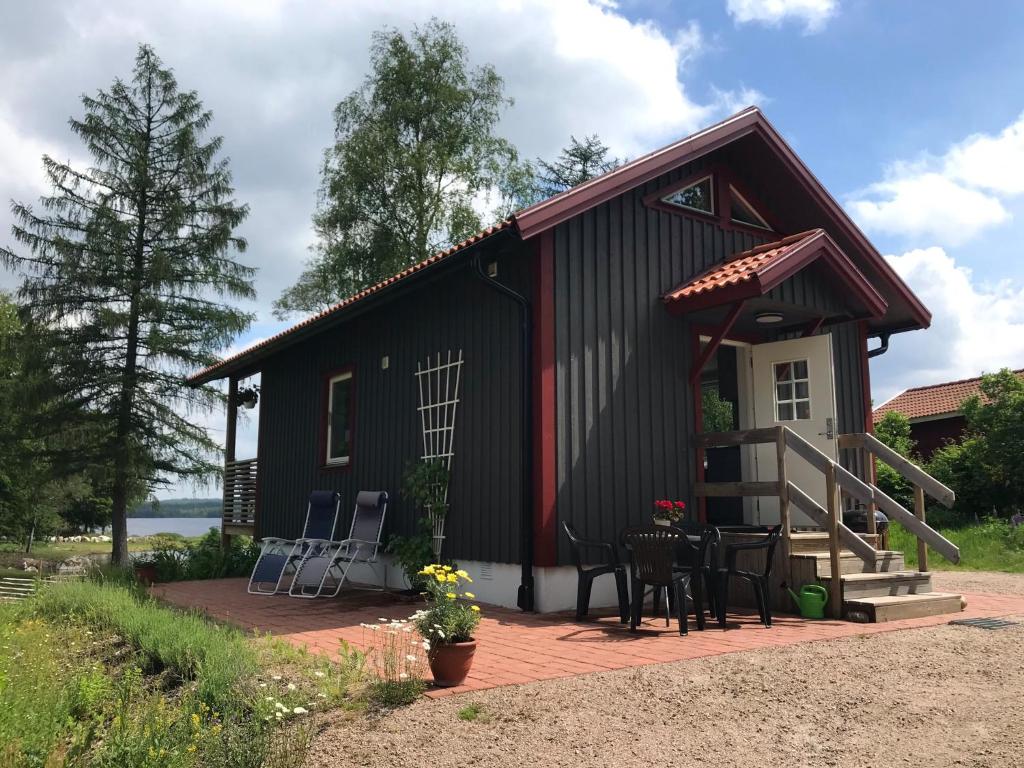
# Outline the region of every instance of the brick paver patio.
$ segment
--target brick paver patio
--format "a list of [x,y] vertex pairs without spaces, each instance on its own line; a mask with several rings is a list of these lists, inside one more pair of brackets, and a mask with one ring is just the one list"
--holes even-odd
[[[477,634],[478,646],[471,675],[463,687],[430,690],[427,695],[436,696],[582,674],[820,640],[944,624],[955,618],[1024,615],[1024,596],[970,594],[966,611],[956,615],[942,615],[877,624],[858,624],[833,620],[810,621],[787,615],[776,616],[771,630],[762,627],[754,614],[730,614],[729,626],[723,630],[710,621],[705,632],[697,632],[691,618],[690,635],[680,638],[675,621],[666,629],[664,619],[646,619],[640,632],[633,634],[611,617],[581,622],[566,614],[537,615],[488,606]],[[365,640],[361,623],[375,623],[380,618],[406,618],[417,606],[388,593],[350,592],[336,599],[302,600],[281,595],[270,597],[246,594],[246,579],[226,579],[197,582],[181,582],[153,586],[153,594],[169,603],[202,611],[212,618],[249,630],[267,632],[317,652],[334,655],[343,639],[359,648]]]

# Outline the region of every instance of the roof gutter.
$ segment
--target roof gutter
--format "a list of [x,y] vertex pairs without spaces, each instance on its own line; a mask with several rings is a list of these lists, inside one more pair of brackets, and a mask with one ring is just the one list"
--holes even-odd
[[529,300],[517,292],[487,275],[482,264],[482,254],[478,251],[472,258],[475,276],[488,287],[500,293],[517,304],[520,312],[521,354],[520,374],[522,404],[520,422],[521,456],[521,498],[520,545],[521,583],[518,590],[517,605],[521,610],[532,612],[535,608],[533,512],[533,486],[532,385],[532,308]]
[[890,332],[883,332],[878,335],[880,342],[880,346],[867,352],[867,356],[869,359],[883,355],[889,350],[889,342],[891,334]]

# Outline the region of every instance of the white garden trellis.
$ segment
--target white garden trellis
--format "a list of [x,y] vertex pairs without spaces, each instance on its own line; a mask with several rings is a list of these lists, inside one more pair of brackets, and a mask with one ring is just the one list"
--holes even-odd
[[[446,361],[442,357],[439,351],[434,358],[428,357],[424,364],[417,363],[416,377],[418,381],[423,444],[421,458],[424,462],[441,461],[450,473],[454,452],[454,440],[455,420],[459,397],[463,357],[461,348],[454,357],[452,351],[448,349]],[[448,483],[444,490],[445,507],[440,510],[429,510],[432,527],[434,557],[439,559],[444,537],[444,522],[447,503]]]

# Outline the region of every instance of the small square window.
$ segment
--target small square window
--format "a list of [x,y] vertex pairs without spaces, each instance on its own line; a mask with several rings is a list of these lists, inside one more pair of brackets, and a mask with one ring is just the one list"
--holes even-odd
[[774,364],[776,421],[808,420],[812,417],[809,393],[808,364],[806,360],[797,360]]

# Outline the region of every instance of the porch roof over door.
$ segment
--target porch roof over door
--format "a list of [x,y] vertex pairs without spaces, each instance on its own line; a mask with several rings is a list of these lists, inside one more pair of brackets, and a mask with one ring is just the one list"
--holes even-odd
[[[827,273],[828,282],[840,287],[852,318],[879,318],[886,312],[887,301],[823,229],[817,229],[793,235],[737,254],[666,293],[662,298],[670,312],[677,314],[701,313],[739,302],[748,303],[748,308],[766,298],[771,291],[799,272],[812,266]],[[766,303],[762,309],[774,309]]]
[[[886,313],[887,301],[823,229],[812,229],[737,254],[670,291],[661,298],[673,314],[685,314],[698,325],[719,326],[727,317],[733,330],[762,338],[767,329],[758,315],[777,314],[772,329],[776,334],[811,324],[817,327],[861,319],[880,317]],[[809,280],[823,287],[836,298],[827,312],[822,307],[808,305],[799,292],[784,289],[795,280]],[[805,276],[799,275],[804,269],[810,273]]]

